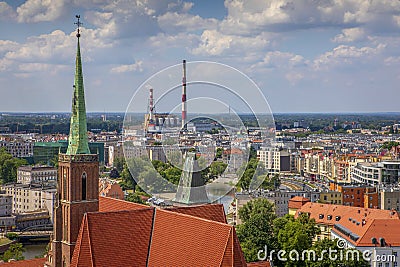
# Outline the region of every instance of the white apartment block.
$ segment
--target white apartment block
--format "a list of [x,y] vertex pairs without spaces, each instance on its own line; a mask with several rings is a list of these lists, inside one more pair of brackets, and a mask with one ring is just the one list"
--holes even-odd
[[257,150],[257,157],[260,162],[263,163],[265,168],[268,172],[268,174],[274,175],[275,174],[279,174],[280,172],[280,157],[281,153],[278,148],[262,148],[261,150]]
[[399,184],[400,170],[400,161],[385,161],[381,162],[373,163],[365,162],[357,163],[351,170],[351,180],[358,183],[363,183],[371,185],[376,185],[380,184],[389,185],[395,185]]
[[48,183],[55,184],[57,183],[57,169],[53,167],[43,166],[22,166],[18,168],[17,173],[17,183],[26,184],[44,184]]
[[23,213],[42,210],[47,210],[49,213],[52,221],[53,216],[52,216],[56,198],[56,189],[54,186],[50,186],[46,187],[29,185],[17,184],[8,185],[2,186],[2,190],[6,193],[4,194],[12,197],[12,213],[15,214]]

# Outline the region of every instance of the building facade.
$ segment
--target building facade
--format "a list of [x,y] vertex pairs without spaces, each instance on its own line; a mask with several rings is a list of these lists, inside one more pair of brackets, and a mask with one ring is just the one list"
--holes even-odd
[[17,169],[17,183],[26,184],[56,184],[57,180],[57,169],[53,167],[45,166],[22,166]]

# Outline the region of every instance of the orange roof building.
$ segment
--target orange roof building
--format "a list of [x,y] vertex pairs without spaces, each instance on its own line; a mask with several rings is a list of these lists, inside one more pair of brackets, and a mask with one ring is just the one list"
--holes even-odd
[[313,219],[315,219],[316,223],[320,228],[322,234],[317,235],[316,239],[331,239],[331,232],[335,227],[335,225],[340,225],[357,233],[359,233],[359,229],[363,228],[372,221],[376,219],[391,219],[400,222],[398,213],[394,211],[377,209],[354,207],[339,205],[314,203],[311,202],[307,203],[297,210],[295,217],[302,213],[306,213]]
[[296,196],[290,199],[288,204],[289,212],[290,215],[295,215],[297,210],[299,209],[305,204],[311,201],[310,200],[310,199],[300,196]]

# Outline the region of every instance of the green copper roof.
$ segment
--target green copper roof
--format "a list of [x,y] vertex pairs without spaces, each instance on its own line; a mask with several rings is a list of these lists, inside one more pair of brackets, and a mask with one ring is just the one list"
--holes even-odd
[[74,89],[72,103],[72,111],[69,137],[68,146],[66,154],[70,155],[81,154],[91,154],[89,149],[88,142],[87,131],[86,112],[84,94],[84,90],[81,59],[79,37],[78,38],[77,47],[75,76]]

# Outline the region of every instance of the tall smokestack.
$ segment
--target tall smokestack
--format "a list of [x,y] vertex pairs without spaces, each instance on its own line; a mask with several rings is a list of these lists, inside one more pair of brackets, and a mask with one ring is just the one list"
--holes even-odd
[[149,91],[149,114],[150,120],[154,120],[154,112],[153,95],[153,88],[150,88]]
[[186,121],[187,119],[186,93],[186,60],[183,60],[183,70],[182,89],[182,129],[185,130],[187,129]]

